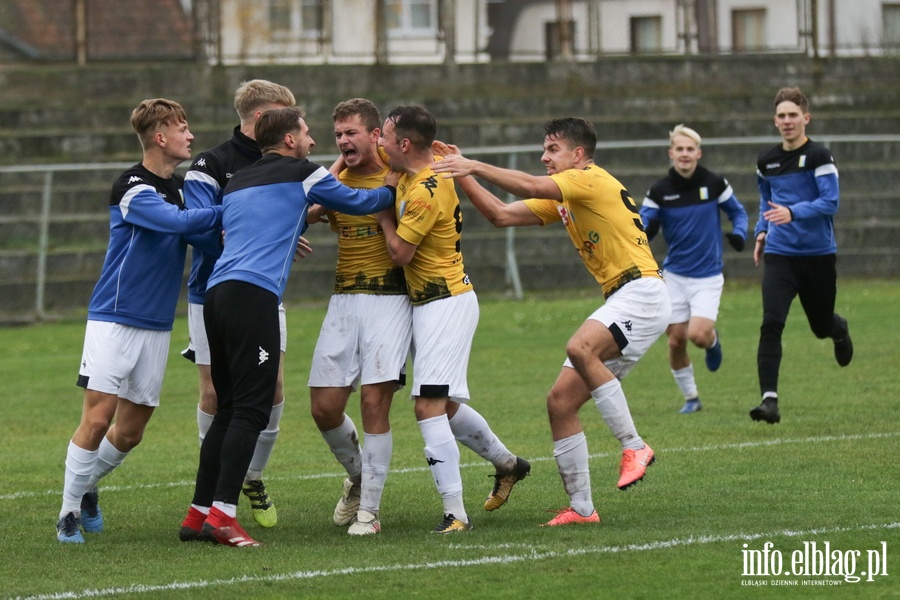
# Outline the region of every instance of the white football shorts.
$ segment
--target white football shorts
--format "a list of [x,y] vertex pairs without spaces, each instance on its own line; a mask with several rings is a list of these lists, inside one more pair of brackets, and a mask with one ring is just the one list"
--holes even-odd
[[413,306],[413,383],[410,396],[439,397],[448,396],[456,402],[465,403],[470,399],[467,383],[467,371],[472,342],[479,318],[479,307],[475,291],[470,291],[462,294]]
[[700,317],[716,321],[725,278],[721,273],[714,276],[702,278],[692,278],[665,271],[664,276],[667,286],[672,307],[672,314],[670,318],[670,323],[684,323],[689,321],[691,317]]
[[79,373],[81,379],[86,379],[86,389],[115,395],[128,400],[135,404],[157,407],[160,403],[160,393],[167,362],[171,331],[152,330],[109,322],[88,320],[86,328],[82,358]]
[[412,329],[412,312],[407,295],[356,294],[332,294],[320,331],[312,359],[308,385],[312,387],[342,387],[349,386],[355,390],[359,384],[366,385],[398,380],[405,374],[405,367],[410,348]]
[[[621,351],[622,356],[603,362],[619,380],[624,378],[643,355],[664,332],[669,323],[671,312],[671,305],[665,281],[654,276],[630,281],[610,296],[603,305],[587,318],[601,323],[611,329],[615,326],[624,336],[627,343]],[[574,368],[568,357],[563,366]]]
[[[188,348],[181,353],[184,354],[192,351],[194,355],[193,361],[199,365],[210,365],[210,352],[203,313],[204,304],[188,303],[188,320],[189,342]],[[287,335],[286,326],[286,312],[283,304],[279,304],[280,349],[283,354],[286,350]]]

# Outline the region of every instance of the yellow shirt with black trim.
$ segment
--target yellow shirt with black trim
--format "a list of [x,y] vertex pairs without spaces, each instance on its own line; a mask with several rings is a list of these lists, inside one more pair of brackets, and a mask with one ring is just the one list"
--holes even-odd
[[[328,211],[330,225],[338,238],[338,256],[333,293],[339,294],[360,293],[383,295],[398,295],[407,293],[403,268],[393,264],[386,247],[383,230],[379,226],[375,217],[371,215],[360,216],[350,215],[334,211]],[[356,175],[345,169],[339,175],[339,179],[343,184],[356,189],[374,189],[382,186],[389,169],[386,165],[381,171],[368,175]]]
[[562,191],[563,200],[535,199],[524,200],[527,206],[545,224],[562,221],[585,266],[601,286],[606,298],[628,282],[643,277],[662,278],[658,265],[654,259],[640,219],[639,209],[622,184],[601,167],[591,164],[581,169],[570,169],[550,176]]
[[465,271],[461,249],[462,213],[453,180],[439,176],[428,166],[412,176],[403,175],[398,183],[397,194],[397,235],[405,241],[418,247],[414,255],[405,268],[407,287],[411,303],[417,305],[471,291],[473,287]]

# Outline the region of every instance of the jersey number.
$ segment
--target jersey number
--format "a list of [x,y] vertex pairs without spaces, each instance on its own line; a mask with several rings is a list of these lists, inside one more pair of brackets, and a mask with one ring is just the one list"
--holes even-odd
[[[637,215],[639,215],[639,210],[634,200],[630,196],[626,190],[622,189],[620,192],[621,198],[624,204],[629,211]],[[633,219],[635,225],[643,234],[645,231],[642,222],[639,216]]]

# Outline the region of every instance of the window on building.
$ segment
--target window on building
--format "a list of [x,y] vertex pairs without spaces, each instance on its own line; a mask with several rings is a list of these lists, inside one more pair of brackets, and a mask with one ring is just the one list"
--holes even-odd
[[746,9],[744,10],[733,10],[732,15],[732,48],[734,52],[755,51],[766,49],[766,9]]
[[269,0],[269,13],[270,31],[277,37],[300,37],[304,38],[317,37],[322,30],[322,2],[318,0]]
[[885,50],[895,54],[900,52],[900,3],[894,4],[886,4],[882,4],[882,21],[883,25],[882,38],[882,43]]
[[386,0],[386,17],[388,28],[392,34],[398,35],[409,34],[433,34],[437,29],[438,13],[437,0]]
[[662,51],[662,20],[661,16],[643,16],[639,17],[632,17],[630,21],[631,37],[631,49],[632,53],[653,53]]

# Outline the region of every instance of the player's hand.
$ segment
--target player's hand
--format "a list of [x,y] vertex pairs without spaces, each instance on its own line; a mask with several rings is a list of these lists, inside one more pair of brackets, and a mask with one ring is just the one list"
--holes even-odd
[[312,247],[310,243],[307,239],[302,236],[300,236],[296,247],[294,261],[304,258],[308,255],[313,251]]
[[781,225],[790,223],[793,219],[793,215],[790,208],[769,201],[768,204],[771,208],[763,213],[764,219],[775,225]]
[[457,146],[437,140],[432,142],[432,151],[434,155],[441,158],[452,155],[461,155],[461,152]]
[[756,242],[754,250],[753,257],[755,267],[758,267],[762,258],[764,251],[766,240],[767,232],[760,232],[756,238]]
[[401,173],[396,171],[391,170],[385,177],[384,182],[384,186],[391,186],[396,188],[399,182],[400,176],[401,178]]
[[314,204],[307,210],[307,224],[324,223],[328,223],[329,221],[326,208],[319,204]]
[[456,178],[468,176],[474,173],[476,161],[464,157],[460,154],[445,155],[444,158],[433,163],[432,168],[435,173],[442,173],[445,178]]
[[743,250],[745,246],[745,239],[739,235],[735,233],[727,233],[726,237],[729,243],[735,250],[739,252]]

